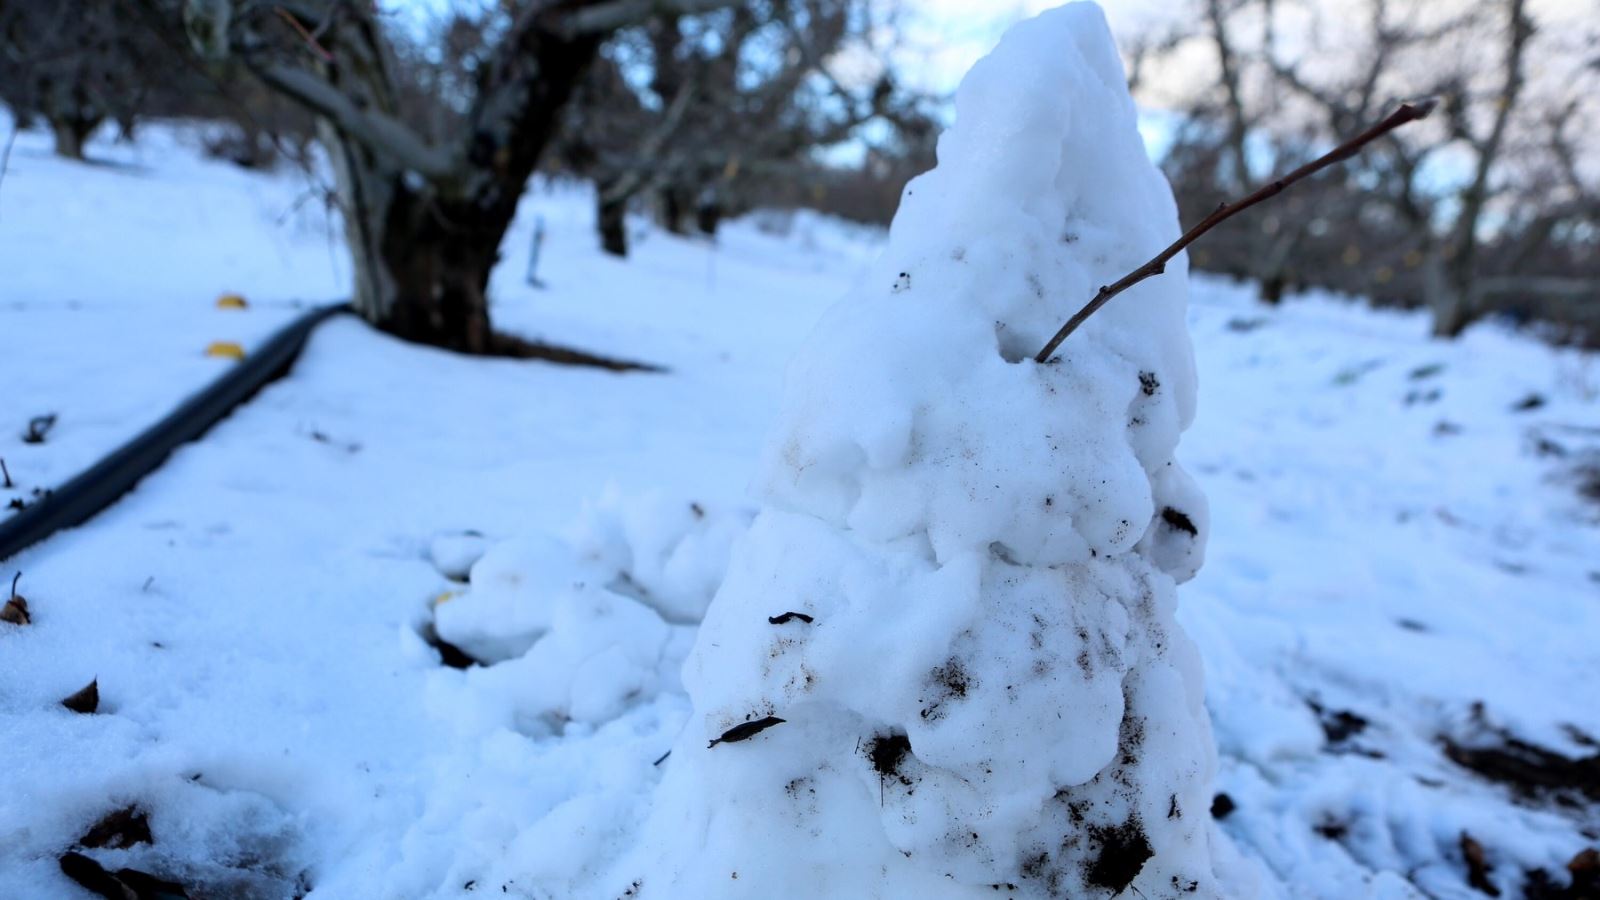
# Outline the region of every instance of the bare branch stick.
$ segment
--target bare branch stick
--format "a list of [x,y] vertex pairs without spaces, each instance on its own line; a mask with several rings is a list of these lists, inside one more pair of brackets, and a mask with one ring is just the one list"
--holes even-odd
[[4,146],[0,153],[0,185],[3,185],[8,168],[11,153],[20,129],[20,123],[13,112],[11,130]]
[[1148,278],[1162,273],[1170,260],[1207,232],[1229,218],[1279,194],[1292,185],[1334,164],[1354,156],[1366,145],[1401,126],[1427,117],[1437,103],[1434,99],[1404,104],[1383,120],[1338,146],[1323,156],[1272,181],[1240,200],[1222,205],[1149,261],[1111,285],[1102,286],[1092,300],[1069,319],[1036,356],[1035,361],[1042,364],[1048,361],[1063,341],[1086,320],[1119,293]]
[[306,45],[325,63],[334,63],[334,57],[304,25],[288,10],[281,5],[275,7],[275,11],[299,36]]

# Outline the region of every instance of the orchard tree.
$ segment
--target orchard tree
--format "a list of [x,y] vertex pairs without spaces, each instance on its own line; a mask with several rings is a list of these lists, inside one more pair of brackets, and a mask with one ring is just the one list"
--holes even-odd
[[[878,47],[873,4],[860,0],[775,0],[695,18],[661,17],[615,41],[582,87],[559,152],[564,162],[595,181],[602,247],[619,256],[627,253],[623,214],[634,197],[655,196],[662,225],[672,233],[688,233],[692,226],[713,234],[723,211],[736,204],[739,186],[753,178],[797,176],[817,150],[847,140],[873,119],[890,119],[909,102],[889,76]],[[834,76],[830,59],[846,55],[875,62],[877,72],[845,82]],[[646,69],[648,77],[628,78],[626,70]]]
[[0,2],[0,97],[20,122],[41,118],[51,128],[58,156],[82,161],[86,141],[106,121],[116,121],[124,134],[132,133],[137,117],[154,92],[180,90],[186,73],[174,64],[176,56],[143,28],[128,8],[117,0],[78,0],[72,3],[18,2]]
[[503,347],[491,326],[486,294],[489,277],[522,192],[556,135],[562,111],[611,34],[655,17],[703,13],[730,4],[729,0],[510,0],[482,8],[474,22],[486,43],[473,49],[466,83],[423,99],[449,108],[447,134],[405,114],[401,26],[369,0],[185,0],[184,15],[191,42],[209,60],[240,63],[267,87],[318,115],[320,139],[330,158],[355,276],[354,303],[366,320],[403,338],[472,353],[492,353]]
[[[1203,30],[1178,27],[1170,38],[1147,35],[1133,71],[1182,76],[1141,89],[1145,103],[1178,111],[1165,165],[1187,216],[1202,214],[1241,184],[1302,159],[1306,148],[1347,137],[1398,98],[1437,96],[1443,112],[1424,126],[1385,138],[1383,146],[1354,166],[1308,186],[1280,209],[1234,223],[1194,256],[1198,265],[1257,281],[1269,302],[1294,283],[1370,295],[1377,301],[1429,307],[1436,335],[1450,337],[1490,312],[1531,311],[1573,324],[1600,293],[1600,270],[1593,261],[1594,173],[1577,136],[1593,124],[1600,71],[1592,52],[1600,42],[1592,16],[1520,0],[1418,4],[1367,0],[1353,6],[1319,2],[1283,4],[1270,0],[1192,0],[1189,17],[1207,23]],[[1211,65],[1211,77],[1195,77],[1197,60]],[[1164,74],[1157,62],[1182,61]]]

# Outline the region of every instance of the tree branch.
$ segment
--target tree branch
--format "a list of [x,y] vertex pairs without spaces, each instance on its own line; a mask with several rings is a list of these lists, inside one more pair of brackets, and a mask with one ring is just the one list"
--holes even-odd
[[1251,183],[1248,154],[1246,147],[1248,128],[1245,115],[1238,61],[1227,28],[1228,11],[1223,9],[1223,0],[1208,0],[1206,10],[1217,55],[1227,111],[1228,143],[1236,189],[1243,189]]
[[[640,143],[638,152],[643,159],[657,161],[663,148],[679,129],[696,93],[698,78],[692,76],[681,85],[661,121]],[[602,191],[602,202],[621,202],[636,193],[648,181],[649,175],[641,166],[628,169],[616,182]]]
[[1504,80],[1496,101],[1495,112],[1489,134],[1478,140],[1464,127],[1457,132],[1477,153],[1476,169],[1473,179],[1460,196],[1461,208],[1457,216],[1453,236],[1454,252],[1450,260],[1450,269],[1458,287],[1466,288],[1473,278],[1479,242],[1478,225],[1491,196],[1491,177],[1502,149],[1512,114],[1525,83],[1524,72],[1525,51],[1534,31],[1534,24],[1525,14],[1525,0],[1510,0]]
[[1549,276],[1522,277],[1510,276],[1480,279],[1474,286],[1483,295],[1495,295],[1518,294],[1551,298],[1573,298],[1580,299],[1600,297],[1600,278]]
[[611,0],[579,8],[561,18],[561,26],[569,35],[604,34],[644,22],[654,16],[690,15],[709,12],[735,4],[739,0]]
[[253,68],[254,73],[270,86],[332,122],[338,129],[376,153],[390,156],[408,168],[430,178],[448,177],[453,171],[453,161],[450,153],[427,143],[409,127],[397,119],[372,109],[360,108],[351,98],[323,79],[301,68],[273,63]]
[[1170,260],[1211,229],[1235,215],[1281,193],[1294,184],[1334,164],[1354,156],[1369,143],[1408,123],[1426,118],[1437,102],[1430,100],[1404,104],[1380,122],[1341,144],[1325,155],[1273,181],[1240,200],[1224,204],[1146,263],[1111,285],[1102,286],[1094,298],[1068,320],[1035,357],[1035,361],[1042,364],[1048,361],[1062,342],[1086,320],[1119,293],[1148,278],[1162,273]]

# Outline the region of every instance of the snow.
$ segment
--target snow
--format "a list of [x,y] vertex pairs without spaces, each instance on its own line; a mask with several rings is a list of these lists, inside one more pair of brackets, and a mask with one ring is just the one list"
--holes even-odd
[[[93,463],[231,363],[204,355],[209,343],[228,340],[252,348],[295,315],[300,305],[331,301],[342,295],[344,278],[329,255],[325,218],[317,205],[303,202],[310,187],[304,177],[260,178],[223,164],[194,164],[200,134],[155,127],[137,145],[96,145],[98,164],[64,170],[48,156],[49,140],[40,132],[19,135],[0,189],[0,243],[5,266],[0,272],[0,320],[7,334],[60,334],[60,340],[9,340],[5,362],[7,422],[71,408],[52,431],[50,448],[8,447],[5,456],[13,477],[30,484],[58,484]],[[214,300],[229,292],[244,292],[250,312],[215,308]],[[117,390],[84,390],[85,386],[114,384]],[[9,118],[0,125],[9,136]]]
[[[30,603],[32,625],[0,627],[0,897],[82,898],[56,860],[105,814],[134,803],[148,813],[153,843],[85,854],[185,882],[193,895],[351,897],[615,897],[651,875],[626,869],[668,780],[689,777],[675,745],[704,749],[707,723],[678,677],[733,548],[761,545],[744,527],[773,471],[764,440],[788,413],[783,370],[831,303],[857,282],[890,290],[905,265],[872,262],[884,245],[855,229],[803,216],[787,236],[735,221],[714,245],[645,233],[627,263],[595,250],[588,196],[546,184],[529,194],[494,284],[498,320],[521,333],[669,365],[670,375],[619,375],[505,360],[476,360],[397,343],[346,319],[321,327],[297,367],[91,522],[2,563]],[[1572,757],[1593,755],[1580,736],[1599,734],[1600,513],[1577,492],[1578,469],[1600,443],[1600,363],[1485,324],[1456,344],[1428,340],[1425,318],[1314,295],[1260,308],[1243,287],[1199,277],[1188,288],[1199,392],[1180,456],[1210,501],[1205,567],[1179,590],[1178,620],[1197,646],[1218,753],[1217,788],[1231,797],[1218,875],[1257,876],[1264,897],[1482,897],[1467,882],[1461,832],[1480,842],[1501,896],[1520,897],[1524,868],[1556,873],[1600,832],[1595,804],[1520,797],[1448,760],[1441,736],[1472,747],[1501,730]],[[198,158],[190,131],[152,126],[134,146],[92,145],[111,165],[85,167],[49,159],[44,133],[20,135],[0,199],[0,451],[18,484],[4,501],[65,480],[229,363],[199,355],[210,340],[259,341],[306,303],[338,296],[342,282],[314,203],[278,224],[307,186],[301,176],[248,174]],[[484,614],[484,638],[521,634],[492,667],[446,668],[424,634],[493,594],[458,580],[493,551],[522,585],[501,598],[527,620]],[[876,772],[816,781],[815,808],[843,821],[836,864],[877,857],[887,833]],[[1063,347],[1076,364],[1167,300],[1157,283],[1117,300]],[[754,845],[721,890],[738,894],[785,862],[785,848]],[[909,365],[938,365],[937,354],[909,352],[934,329],[908,318],[887,350]],[[546,218],[541,292],[522,283],[535,216]],[[57,703],[95,677],[103,694],[99,715],[73,715]],[[1369,723],[1334,741],[1307,701]],[[17,439],[29,416],[56,411],[61,421],[44,445]],[[756,530],[804,515],[836,546],[838,523],[788,508],[765,513]],[[775,597],[750,628],[787,635],[805,623],[768,624],[796,599]],[[734,573],[799,568],[769,544]],[[702,758],[774,745],[799,718]],[[913,274],[907,301],[962,286]],[[244,292],[250,310],[214,310],[222,291]],[[885,670],[900,662],[904,643],[877,644]],[[806,881],[781,895],[828,895],[827,885]],[[931,874],[918,893],[949,892],[948,878]],[[886,808],[904,785],[882,782]],[[883,575],[881,554],[861,574]]]

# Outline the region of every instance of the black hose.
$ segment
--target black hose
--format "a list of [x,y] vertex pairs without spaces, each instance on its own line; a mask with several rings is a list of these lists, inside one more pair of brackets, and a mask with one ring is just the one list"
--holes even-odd
[[195,439],[270,382],[287,373],[314,328],[328,318],[349,310],[348,304],[333,304],[312,309],[275,333],[266,343],[159,421],[74,478],[7,520],[0,521],[0,562],[60,530],[82,524],[123,496],[181,445]]

